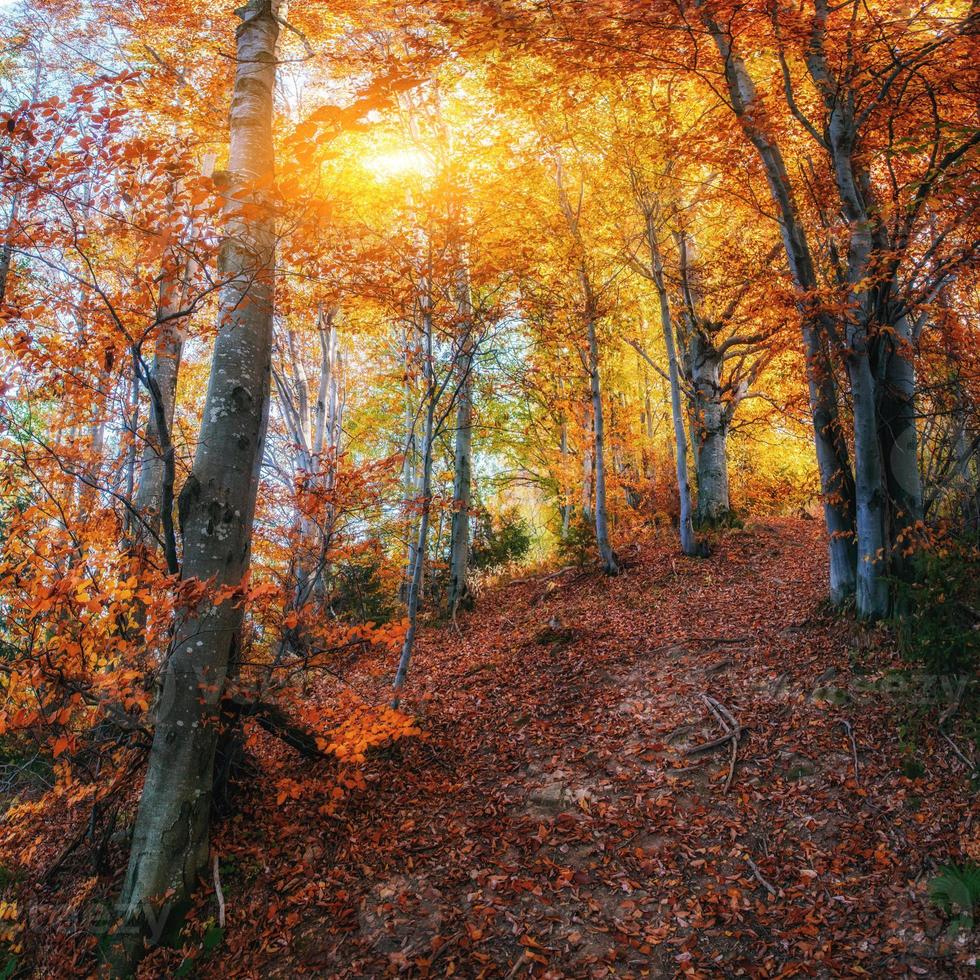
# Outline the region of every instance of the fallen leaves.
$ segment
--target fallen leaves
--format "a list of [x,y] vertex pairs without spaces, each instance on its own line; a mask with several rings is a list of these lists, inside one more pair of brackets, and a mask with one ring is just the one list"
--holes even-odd
[[[813,525],[782,520],[731,533],[707,562],[677,561],[668,542],[645,542],[634,570],[616,580],[588,577],[563,588],[562,620],[576,623],[575,641],[554,648],[516,643],[541,627],[534,581],[482,596],[474,612],[459,617],[459,627],[424,634],[402,713],[387,709],[383,650],[366,654],[356,666],[359,698],[326,678],[308,692],[304,722],[319,721],[334,762],[300,763],[290,749],[260,731],[249,733],[258,771],[239,816],[220,826],[217,838],[227,919],[225,941],[200,968],[201,976],[303,975],[540,976],[885,975],[899,971],[968,975],[970,948],[947,944],[924,895],[930,856],[942,860],[976,841],[976,814],[955,767],[938,751],[922,779],[904,778],[893,710],[880,698],[846,706],[860,757],[861,787],[854,785],[851,749],[840,727],[841,708],[805,696],[832,665],[846,688],[850,626],[818,615],[824,572],[811,561],[819,545]],[[746,728],[731,791],[723,793],[729,763],[724,750],[681,772],[685,746],[717,736],[719,727],[698,696],[705,690]],[[41,935],[32,925],[38,963],[58,963],[60,925]],[[175,955],[161,949],[146,963],[152,975],[171,973]],[[781,576],[794,584],[773,585],[768,563],[777,544]],[[202,924],[215,914],[215,897],[205,890],[198,915]],[[692,637],[741,637],[740,644],[698,643]],[[721,646],[732,665],[713,672]],[[46,922],[58,923],[59,910],[41,905]],[[65,895],[83,886],[64,872]],[[730,558],[754,562],[751,577]]]

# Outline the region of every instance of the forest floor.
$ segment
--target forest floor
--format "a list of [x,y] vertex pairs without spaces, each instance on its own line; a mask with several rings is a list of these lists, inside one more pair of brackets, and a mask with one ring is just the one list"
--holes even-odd
[[[216,832],[227,923],[215,948],[196,957],[195,975],[207,977],[372,977],[388,975],[488,977],[795,976],[972,976],[977,970],[977,935],[950,939],[925,885],[941,864],[977,847],[980,819],[962,766],[930,725],[900,741],[908,693],[880,682],[894,662],[884,630],[870,631],[825,613],[825,547],[816,521],[760,520],[722,535],[710,559],[683,560],[668,540],[655,538],[625,553],[626,573],[612,580],[590,571],[532,578],[487,590],[457,625],[423,629],[404,705],[423,731],[366,763],[364,788],[348,794],[333,816],[322,813],[335,785],[335,768],[303,761],[279,741],[258,735],[260,770],[237,815]],[[391,664],[361,661],[346,678],[365,697],[380,698]],[[699,754],[687,751],[723,735],[715,704],[742,728],[733,770],[731,741]],[[172,975],[181,955],[160,950],[145,963],[145,976]],[[196,914],[201,922],[216,917],[216,895],[207,891]],[[296,800],[281,791],[295,777],[305,788]]]

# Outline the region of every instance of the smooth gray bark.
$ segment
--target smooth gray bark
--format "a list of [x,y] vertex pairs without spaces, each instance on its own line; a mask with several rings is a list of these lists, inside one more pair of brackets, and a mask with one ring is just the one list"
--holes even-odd
[[[562,519],[560,537],[562,541],[567,540],[570,528],[572,515],[574,507],[568,496],[567,488],[562,480],[558,484],[559,506]],[[560,421],[559,436],[559,449],[562,460],[562,474],[566,472],[566,462],[569,455],[568,423],[563,409]],[[561,397],[562,387],[559,378],[559,394]]]
[[595,460],[595,525],[597,545],[604,570],[608,575],[617,575],[620,571],[619,564],[610,542],[608,526],[604,442],[604,420],[601,385],[598,341],[594,316],[590,316],[587,323],[587,334],[589,354],[589,370],[592,407]]
[[172,506],[173,476],[172,428],[175,411],[177,386],[183,343],[181,323],[173,316],[180,311],[182,300],[182,286],[177,269],[167,268],[161,280],[157,313],[158,326],[154,340],[154,355],[151,367],[150,410],[147,423],[145,441],[139,462],[139,476],[135,506],[145,522],[138,529],[138,540],[149,548],[153,539],[158,536],[161,523],[166,481],[170,480],[167,506]]
[[922,479],[918,459],[918,434],[916,422],[916,387],[913,343],[907,315],[895,317],[895,331],[878,341],[885,349],[887,363],[879,393],[879,434],[886,477],[886,486],[891,504],[890,538],[894,543],[894,553],[899,555],[912,544],[923,516],[923,500]]
[[692,504],[687,462],[688,448],[682,403],[681,380],[674,335],[674,327],[669,298],[664,277],[663,259],[659,248],[653,211],[646,207],[645,214],[647,243],[650,259],[649,270],[658,298],[661,328],[667,355],[672,417],[674,432],[676,474],[679,498],[679,536],[682,552],[688,556],[697,556],[699,551],[693,524]]
[[556,159],[556,184],[560,207],[577,254],[579,279],[586,344],[585,366],[589,379],[591,410],[591,454],[583,447],[583,517],[588,521],[590,493],[594,466],[594,497],[593,516],[597,547],[606,574],[615,575],[621,571],[609,538],[604,449],[605,439],[599,349],[596,327],[599,316],[597,300],[587,262],[586,250],[580,225],[582,194],[577,207],[573,207],[566,191],[560,159]]
[[699,525],[714,525],[724,521],[731,512],[730,502],[727,448],[730,413],[721,396],[721,379],[722,357],[708,336],[700,331],[693,331],[689,342],[692,392],[697,431],[695,437],[699,443],[695,456],[698,492],[697,521]]
[[698,490],[696,520],[697,526],[711,526],[724,522],[730,513],[727,447],[728,431],[737,402],[735,396],[727,406],[723,398],[722,375],[725,359],[724,350],[717,347],[714,338],[719,325],[709,324],[701,314],[701,293],[696,283],[696,270],[692,268],[692,245],[686,232],[682,231],[676,234],[685,325],[686,345],[684,364],[690,399],[693,456]]
[[593,422],[591,412],[591,405],[585,412],[583,428],[582,467],[581,508],[582,519],[587,524],[593,522],[593,508],[592,504],[593,488]]
[[421,457],[421,511],[417,536],[412,549],[407,586],[406,602],[408,625],[393,685],[391,707],[398,709],[410,665],[417,631],[417,621],[421,595],[431,513],[433,450],[435,434],[435,419],[438,397],[433,361],[433,328],[428,296],[423,296],[422,308],[423,347],[422,351],[425,407],[425,416]]
[[881,450],[878,434],[875,400],[875,386],[866,348],[853,334],[850,342],[858,344],[846,358],[851,390],[854,436],[856,519],[857,542],[856,603],[859,614],[869,618],[879,618],[888,612],[888,589],[885,574],[887,563],[885,535],[885,504]]
[[448,609],[451,615],[455,614],[457,607],[467,594],[470,550],[470,524],[472,481],[471,465],[473,400],[472,374],[474,350],[473,323],[473,307],[468,272],[465,267],[459,272],[458,301],[460,320],[460,345],[457,368],[459,375],[457,395],[454,459],[453,508],[451,523]]
[[[811,33],[805,56],[808,72],[823,101],[826,112],[822,142],[828,156],[842,212],[849,226],[846,286],[846,361],[852,388],[858,547],[858,612],[875,619],[888,613],[887,573],[893,550],[896,558],[909,543],[894,540],[908,535],[921,515],[921,488],[918,474],[914,406],[914,384],[908,322],[904,316],[888,317],[888,295],[895,281],[876,282],[875,272],[882,266],[881,258],[893,251],[873,200],[872,182],[863,164],[858,162],[859,129],[854,92],[846,82],[842,83],[824,50],[824,38],[830,10],[826,0],[815,0]],[[877,322],[885,314],[891,334],[882,338]]]
[[[237,586],[247,571],[255,504],[269,404],[274,288],[275,225],[269,190],[274,167],[272,128],[278,25],[275,0],[252,0],[238,10],[236,74],[231,104],[229,170],[220,265],[226,284],[220,292],[218,329],[195,461],[179,502],[184,541],[183,579]],[[163,672],[153,741],[118,910],[120,919],[110,960],[116,972],[128,973],[142,954],[145,938],[154,943],[180,913],[208,859],[211,797],[220,700],[243,615],[242,604],[231,599],[214,604],[206,600],[176,625],[174,645]]]

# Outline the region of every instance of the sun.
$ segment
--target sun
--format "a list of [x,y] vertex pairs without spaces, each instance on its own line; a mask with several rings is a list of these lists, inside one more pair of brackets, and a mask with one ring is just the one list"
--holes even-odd
[[413,174],[421,176],[430,176],[433,171],[432,161],[428,154],[416,147],[399,147],[366,155],[363,159],[364,166],[379,178],[386,179]]

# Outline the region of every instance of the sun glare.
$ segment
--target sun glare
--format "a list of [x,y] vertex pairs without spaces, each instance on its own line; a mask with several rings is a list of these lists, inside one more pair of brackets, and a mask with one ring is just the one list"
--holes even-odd
[[428,155],[418,148],[410,147],[401,147],[368,155],[363,162],[366,168],[380,178],[389,178],[411,174],[426,176],[432,174],[432,162]]

